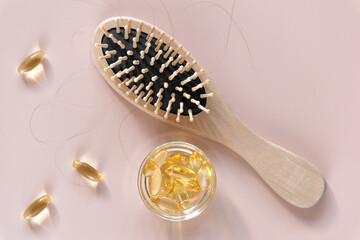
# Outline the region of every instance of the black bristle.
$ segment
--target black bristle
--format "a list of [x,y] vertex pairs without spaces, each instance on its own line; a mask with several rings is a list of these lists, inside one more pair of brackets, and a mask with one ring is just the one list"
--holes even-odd
[[[141,69],[148,68],[148,72],[144,74],[144,78],[136,83],[132,82],[128,87],[130,89],[135,83],[137,87],[143,82],[146,87],[154,75],[158,76],[158,79],[156,80],[151,88],[154,92],[152,95],[153,99],[151,103],[153,106],[158,98],[156,94],[166,81],[169,85],[168,88],[164,89],[162,102],[161,109],[165,111],[171,98],[171,94],[175,92],[175,101],[172,105],[170,112],[177,115],[177,110],[180,106],[180,102],[184,103],[183,111],[182,115],[188,116],[188,109],[192,110],[194,116],[202,111],[198,106],[183,96],[183,92],[190,94],[192,98],[199,101],[202,106],[206,107],[206,98],[200,98],[200,94],[205,94],[204,86],[193,92],[192,92],[191,88],[201,83],[199,77],[183,86],[179,83],[194,74],[194,70],[190,69],[188,72],[180,73],[171,81],[167,79],[172,73],[182,65],[185,66],[187,62],[185,61],[181,64],[177,63],[174,67],[171,63],[161,74],[159,71],[162,64],[166,63],[171,54],[166,60],[163,56],[167,52],[163,50],[166,44],[164,42],[160,48],[164,51],[152,67],[150,64],[151,58],[156,55],[155,48],[156,47],[155,43],[157,39],[154,37],[151,41],[151,46],[148,52],[142,60],[140,57],[140,52],[145,49],[145,46],[147,34],[142,32],[138,41],[137,48],[133,49],[133,39],[136,35],[136,30],[132,29],[127,40],[124,39],[124,27],[120,28],[120,33],[116,33],[116,28],[108,29],[108,33],[113,35],[116,39],[121,41],[125,45],[125,49],[123,49],[111,39],[103,35],[101,43],[108,44],[108,48],[103,48],[103,55],[106,51],[115,50],[118,52],[105,60],[109,65],[117,61],[119,57],[124,56],[128,56],[127,61],[123,61],[118,65],[111,69],[115,74],[133,65],[133,60],[139,60],[141,64],[135,66],[136,69],[120,77],[120,81],[123,81],[127,78],[135,77],[141,74]],[[183,91],[179,92],[174,89],[178,86],[182,87]],[[149,92],[144,87],[138,94],[141,92],[145,92],[144,96]],[[129,50],[133,51],[133,55],[129,57],[127,53]],[[174,56],[174,60],[177,58],[178,54]]]

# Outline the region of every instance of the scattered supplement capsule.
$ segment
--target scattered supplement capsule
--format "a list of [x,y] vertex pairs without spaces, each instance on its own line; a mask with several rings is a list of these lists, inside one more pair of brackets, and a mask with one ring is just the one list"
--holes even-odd
[[150,176],[159,168],[157,164],[151,159],[150,160],[146,162],[143,168],[142,174],[143,173],[146,177]]
[[88,163],[77,160],[75,160],[72,165],[80,174],[89,180],[96,182],[98,182],[101,180],[101,176],[100,174],[95,168],[88,164]]
[[200,168],[203,161],[203,160],[200,154],[196,152],[193,152],[191,156],[190,157],[189,161],[190,163],[191,169],[197,173]]
[[48,195],[43,195],[36,199],[35,201],[30,204],[24,212],[23,216],[25,220],[30,220],[36,216],[40,213],[47,207],[50,202],[50,196]]
[[209,187],[211,182],[212,174],[212,173],[210,169],[207,165],[203,165],[200,169],[198,173],[198,179],[201,190],[206,191]]
[[38,51],[32,53],[22,61],[18,68],[18,73],[22,75],[26,74],[27,73],[33,69],[41,63],[45,55],[45,54],[42,50],[38,50]]
[[178,203],[174,200],[166,197],[158,196],[151,196],[151,200],[155,205],[164,210],[169,212],[173,212],[175,213],[180,211],[181,209],[181,208]]
[[161,186],[162,174],[160,170],[161,169],[157,169],[149,178],[149,186],[148,184],[149,191],[151,195],[156,195],[160,190]]

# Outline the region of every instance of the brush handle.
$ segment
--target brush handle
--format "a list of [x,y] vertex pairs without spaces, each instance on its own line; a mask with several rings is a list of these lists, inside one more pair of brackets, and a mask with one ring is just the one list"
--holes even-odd
[[255,170],[272,189],[284,199],[290,203],[298,207],[305,208],[311,207],[317,203],[323,194],[325,187],[325,181],[320,171],[314,165],[293,153],[259,136],[238,122],[237,126],[231,129],[228,133],[227,137],[222,143],[237,153],[252,166]]

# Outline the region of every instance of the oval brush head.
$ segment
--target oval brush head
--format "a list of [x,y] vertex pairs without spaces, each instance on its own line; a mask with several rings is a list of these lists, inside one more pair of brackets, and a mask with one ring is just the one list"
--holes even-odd
[[209,83],[204,71],[183,47],[176,40],[157,28],[149,24],[133,18],[122,17],[109,19],[101,23],[96,30],[93,45],[93,58],[103,75],[106,74],[106,79],[110,79],[113,87],[118,89],[137,104],[167,119],[172,114],[176,117],[175,121],[180,122],[182,116],[186,116],[190,122],[194,121],[194,115],[198,114],[202,112],[209,113],[210,110],[206,108],[207,98],[213,96],[213,93],[208,93],[204,86]]

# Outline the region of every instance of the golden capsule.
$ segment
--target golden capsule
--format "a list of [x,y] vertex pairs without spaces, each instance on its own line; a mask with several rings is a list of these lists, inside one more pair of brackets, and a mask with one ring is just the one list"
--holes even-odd
[[171,176],[185,180],[189,180],[193,179],[196,175],[194,171],[184,166],[180,165],[173,165],[166,169],[165,172]]
[[33,69],[41,63],[45,55],[45,54],[42,50],[38,50],[38,51],[32,53],[27,57],[23,60],[23,62],[19,65],[18,69],[18,73],[22,75],[26,74],[27,73]]
[[181,183],[177,183],[176,185],[175,183],[174,194],[182,209],[188,209],[190,205],[190,198],[187,189]]
[[161,188],[165,193],[169,194],[173,191],[174,187],[174,181],[173,177],[170,176],[166,174],[162,174],[161,187]]
[[161,169],[157,169],[149,178],[149,183],[148,187],[150,195],[154,195],[158,193],[160,191],[162,178],[162,174],[160,170]]
[[196,172],[196,174],[199,170],[202,164],[203,160],[200,154],[196,152],[193,152],[189,159],[190,165],[192,170]]
[[173,163],[180,162],[181,162],[181,154],[177,154],[179,153],[171,155],[170,155],[167,160],[168,161],[172,161]]
[[204,191],[208,190],[209,187],[211,182],[212,176],[212,172],[210,168],[206,165],[203,165],[200,169],[198,173],[198,180],[200,187],[200,189]]
[[88,163],[77,160],[75,160],[72,165],[80,174],[89,180],[96,182],[98,182],[101,180],[101,176],[100,174],[95,168],[88,164]]
[[167,168],[169,168],[173,166],[174,166],[174,162],[172,161],[166,160],[161,166],[160,168],[163,173],[165,173]]
[[151,198],[150,198],[153,203],[160,208],[165,211],[172,212],[174,212],[175,213],[180,211],[181,209],[181,208],[178,203],[174,200],[166,197],[158,196],[151,196]]
[[147,161],[144,166],[142,172],[144,175],[144,176],[148,177],[152,175],[157,169],[159,169],[158,165],[151,159]]
[[189,197],[192,201],[194,200],[202,194],[198,194],[200,193],[200,189],[199,191],[195,191],[191,189],[188,189],[188,192],[187,192],[189,196]]
[[162,179],[161,180],[161,188],[163,192],[167,194],[171,194],[173,192],[174,188],[174,178],[170,175],[165,172],[165,169],[169,168],[172,164],[172,163],[167,162],[161,166]]
[[189,165],[190,163],[190,155],[185,153],[183,154],[181,154],[180,160],[181,158],[181,163],[184,165]]
[[175,179],[190,191],[197,193],[201,192],[200,191],[200,187],[195,178],[188,181],[185,180],[180,178]]
[[43,195],[38,198],[28,206],[26,210],[24,212],[23,216],[25,220],[29,220],[33,218],[43,211],[48,205],[50,202],[50,196],[48,195]]
[[204,160],[202,163],[202,166],[204,166],[204,165],[208,167],[210,169],[212,169],[212,167],[208,161]]
[[178,154],[174,154],[170,156],[169,156],[167,160],[170,161],[171,161],[176,164],[188,165],[189,163],[189,159],[190,155],[185,153],[176,153]]
[[168,154],[167,150],[164,149],[164,150],[159,151],[154,154],[153,161],[159,166],[160,166],[164,163],[167,158]]

